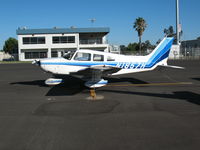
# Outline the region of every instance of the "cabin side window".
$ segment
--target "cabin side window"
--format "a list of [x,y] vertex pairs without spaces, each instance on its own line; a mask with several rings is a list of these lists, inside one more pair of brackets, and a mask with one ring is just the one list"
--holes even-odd
[[74,60],[81,61],[90,61],[91,59],[91,54],[89,53],[77,52],[74,58]]
[[107,59],[107,61],[115,61],[115,58],[111,57],[113,56],[108,56]]
[[104,61],[104,55],[94,54],[93,57],[93,61]]

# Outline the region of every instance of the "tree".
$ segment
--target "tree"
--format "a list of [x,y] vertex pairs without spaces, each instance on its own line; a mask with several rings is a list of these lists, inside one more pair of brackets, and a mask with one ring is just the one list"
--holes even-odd
[[134,29],[138,32],[139,42],[139,48],[141,54],[141,49],[142,45],[141,44],[143,32],[144,32],[147,26],[147,24],[145,20],[143,18],[140,17],[136,18],[136,19],[134,23],[133,28],[136,28]]
[[[167,30],[165,27],[164,32],[164,33],[166,37],[174,37],[174,43],[177,43],[177,36],[175,32],[174,31],[173,26],[169,26],[169,27]],[[183,31],[182,29],[179,33],[179,39],[181,39],[182,34],[183,36]]]
[[158,40],[156,43],[156,45],[157,45],[163,40],[159,39]]
[[18,42],[15,38],[11,38],[11,36],[9,39],[5,41],[5,43],[3,47],[3,51],[7,53],[12,54],[18,53]]
[[145,50],[150,49],[151,49],[152,46],[149,40],[146,40],[144,43],[144,49],[147,49]]
[[200,37],[198,37],[197,40],[200,40]]
[[167,30],[165,27],[164,32],[165,36],[170,37],[174,37],[175,35],[174,31],[173,26],[169,26],[169,28]]
[[128,47],[127,48],[128,51],[133,51],[131,52],[135,51],[138,51],[139,50],[139,46],[138,43],[129,43]]

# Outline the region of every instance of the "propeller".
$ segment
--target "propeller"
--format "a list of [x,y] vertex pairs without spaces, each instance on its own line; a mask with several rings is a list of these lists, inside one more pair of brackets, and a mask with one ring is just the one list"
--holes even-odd
[[42,65],[41,64],[40,60],[35,60],[31,63],[38,66]]

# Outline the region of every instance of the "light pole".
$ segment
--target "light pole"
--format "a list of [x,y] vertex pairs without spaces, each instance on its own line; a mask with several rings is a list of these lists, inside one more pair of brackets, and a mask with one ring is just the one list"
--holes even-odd
[[177,41],[177,45],[181,44],[178,42],[180,41],[179,38],[179,0],[176,0],[176,27]]

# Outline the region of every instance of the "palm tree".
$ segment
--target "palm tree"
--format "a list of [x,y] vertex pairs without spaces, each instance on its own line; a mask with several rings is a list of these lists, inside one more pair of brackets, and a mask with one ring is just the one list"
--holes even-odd
[[136,18],[136,19],[134,23],[133,28],[135,28],[135,29],[138,33],[139,41],[139,45],[140,55],[141,53],[141,47],[142,35],[145,30],[147,26],[147,24],[145,20],[141,17],[140,17]]

